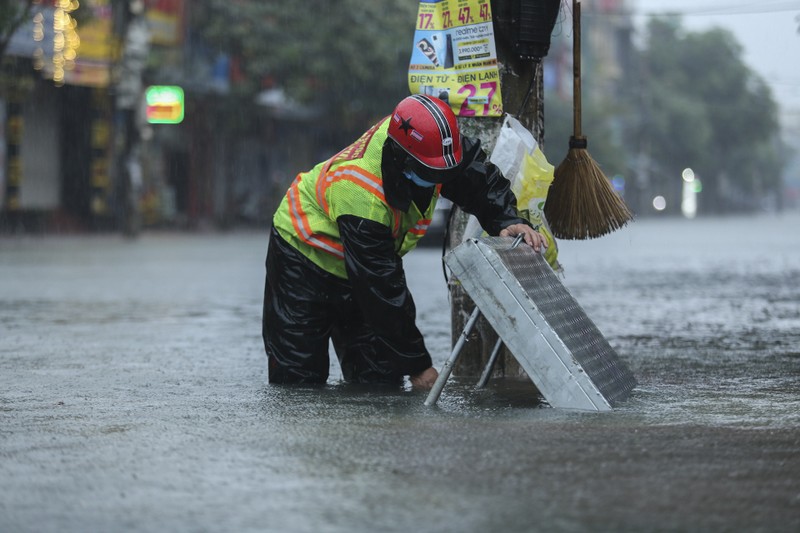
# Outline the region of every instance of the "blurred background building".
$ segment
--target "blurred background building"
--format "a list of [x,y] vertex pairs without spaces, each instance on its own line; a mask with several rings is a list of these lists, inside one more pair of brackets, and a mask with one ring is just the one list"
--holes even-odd
[[[311,110],[290,101],[280,90],[266,87],[247,109],[232,110],[225,101],[238,82],[235,59],[208,46],[191,25],[191,3],[183,0],[114,1],[109,0],[18,2],[29,5],[23,22],[13,33],[6,49],[0,105],[0,208],[5,228],[29,230],[136,230],[143,226],[195,227],[212,224],[266,223],[274,203],[288,182],[290,169],[311,161],[315,148],[302,133],[304,125],[315,116]],[[174,86],[182,90],[180,121],[152,120],[159,104],[148,105],[147,97],[150,86]],[[226,112],[258,117],[255,127],[238,131],[226,127],[218,118]]]
[[[265,226],[292,177],[346,144],[408,92],[406,80],[417,3],[381,0],[373,2],[313,0],[305,3],[207,0],[10,0],[0,11],[0,30],[7,33],[0,46],[0,219],[5,230],[119,230],[134,233],[143,227]],[[741,77],[742,94],[728,97],[723,89],[685,82],[677,72],[704,68],[691,63],[691,49],[719,69],[714,51],[737,51],[726,34],[685,32],[678,19],[656,18],[645,31],[633,27],[634,0],[583,0],[583,123],[593,157],[638,216],[710,214],[796,207],[800,201],[800,164],[791,146],[799,146],[800,126],[778,127],[776,106],[749,70],[729,74]],[[563,4],[545,63],[545,154],[555,165],[563,159],[572,127],[571,1]],[[21,13],[22,19],[9,32],[9,21]],[[684,209],[690,196],[695,211]]]

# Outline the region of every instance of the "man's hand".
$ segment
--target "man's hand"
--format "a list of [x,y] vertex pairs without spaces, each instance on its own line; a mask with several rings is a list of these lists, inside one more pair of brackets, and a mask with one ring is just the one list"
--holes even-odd
[[500,236],[516,237],[517,235],[522,234],[524,240],[528,245],[532,246],[535,251],[543,253],[547,247],[547,241],[546,237],[529,226],[525,224],[514,224],[505,228],[500,232]]
[[432,367],[429,368],[418,374],[410,376],[412,387],[422,389],[428,390],[432,388],[438,376],[438,371]]

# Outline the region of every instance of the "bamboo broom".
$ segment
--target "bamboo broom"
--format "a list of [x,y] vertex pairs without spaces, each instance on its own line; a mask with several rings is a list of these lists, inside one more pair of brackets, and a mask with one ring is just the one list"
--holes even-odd
[[587,151],[587,140],[581,130],[581,58],[580,1],[573,0],[573,81],[574,85],[573,102],[574,135],[570,138],[568,154],[565,159],[555,170],[553,182],[549,190],[544,208],[546,218],[554,235],[559,238],[568,239],[589,239],[599,237],[620,228],[634,217],[622,199],[614,190],[609,181]]

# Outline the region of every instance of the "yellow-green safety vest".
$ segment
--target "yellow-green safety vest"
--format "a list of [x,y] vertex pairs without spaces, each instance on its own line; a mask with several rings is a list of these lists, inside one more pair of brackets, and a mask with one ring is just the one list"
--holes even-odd
[[384,194],[381,166],[383,146],[387,136],[389,122],[385,117],[353,143],[331,158],[318,164],[309,171],[298,174],[280,204],[273,218],[273,225],[282,238],[322,269],[341,278],[347,278],[344,262],[344,253],[336,219],[343,215],[351,215],[371,220],[390,228],[394,240],[396,253],[401,256],[413,249],[429,227],[441,187],[437,185],[427,209],[422,213],[412,201],[408,212],[403,212],[389,205]]

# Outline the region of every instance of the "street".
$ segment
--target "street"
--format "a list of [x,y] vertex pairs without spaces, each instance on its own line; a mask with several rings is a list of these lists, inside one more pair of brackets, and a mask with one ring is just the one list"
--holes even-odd
[[[145,233],[134,241],[114,235],[0,236],[0,532],[397,531],[741,531],[800,531],[800,225],[800,214],[719,219],[645,219],[597,241],[559,242],[565,283],[640,382],[631,399],[608,414],[572,412],[540,405],[527,381],[494,380],[486,390],[474,391],[471,378],[452,378],[436,407],[423,407],[424,392],[344,384],[334,357],[327,387],[269,386],[260,328],[267,232],[197,233]],[[417,248],[404,259],[426,343],[439,368],[450,352],[450,313],[439,248]]]

